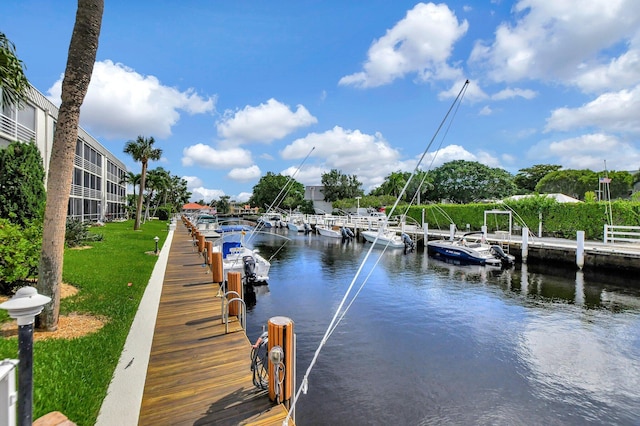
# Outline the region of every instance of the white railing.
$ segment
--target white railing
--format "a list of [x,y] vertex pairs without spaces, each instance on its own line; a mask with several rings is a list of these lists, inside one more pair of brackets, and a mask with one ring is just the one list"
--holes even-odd
[[35,131],[31,130],[24,126],[20,124],[16,121],[0,113],[0,132],[10,136],[10,139],[14,140],[18,140],[24,142],[28,142],[36,138]]
[[616,226],[604,224],[604,243],[628,242],[635,243],[640,243],[640,226]]
[[15,368],[18,363],[18,360],[4,359],[6,360],[0,361],[0,425],[5,426],[15,426],[16,422],[16,409],[17,399],[15,373]]

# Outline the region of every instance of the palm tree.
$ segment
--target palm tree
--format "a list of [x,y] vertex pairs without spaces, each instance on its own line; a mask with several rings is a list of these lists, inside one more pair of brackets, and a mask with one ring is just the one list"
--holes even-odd
[[126,143],[124,150],[124,152],[131,155],[136,162],[141,162],[142,166],[139,191],[134,230],[139,230],[140,226],[142,210],[143,199],[145,187],[146,173],[149,160],[159,160],[162,154],[162,150],[158,148],[153,148],[155,141],[153,137],[146,138],[142,136],[139,136],[135,141],[131,140]]
[[80,109],[88,89],[95,61],[101,27],[104,4],[104,0],[78,0],[78,7],[69,49],[66,68],[62,84],[62,100],[59,110],[51,152],[51,158],[47,183],[47,198],[44,218],[42,247],[39,265],[38,290],[41,294],[51,297],[52,301],[46,305],[39,317],[40,321],[39,328],[53,332],[57,329],[60,303],[60,292],[64,251],[66,217],[70,193],[76,145],[78,138],[78,129]]
[[26,93],[29,87],[29,83],[24,73],[24,67],[23,63],[17,56],[15,50],[15,45],[6,37],[4,33],[0,32],[0,91],[2,95],[1,101],[2,105],[19,105],[26,100]]
[[131,184],[133,187],[133,194],[135,197],[136,193],[136,185],[139,185],[141,177],[141,174],[137,174],[130,171],[128,171],[122,178],[120,182],[120,184]]
[[159,167],[149,171],[147,182],[148,191],[146,204],[144,218],[146,221],[149,217],[149,210],[155,193],[156,197],[154,211],[154,216],[159,203],[159,194],[165,191],[169,183],[169,174],[163,167]]

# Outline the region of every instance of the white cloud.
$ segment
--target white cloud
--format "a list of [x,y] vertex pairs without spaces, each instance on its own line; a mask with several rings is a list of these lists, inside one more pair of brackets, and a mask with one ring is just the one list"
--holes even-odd
[[296,110],[292,111],[288,106],[274,99],[269,99],[268,101],[257,106],[247,106],[243,109],[235,112],[226,111],[223,119],[217,123],[217,130],[220,137],[225,139],[226,143],[233,143],[234,145],[251,142],[269,143],[274,140],[281,139],[299,129],[317,123],[317,119],[302,105],[298,105]]
[[604,170],[604,160],[609,170],[624,170],[628,171],[637,170],[640,163],[640,150],[635,146],[614,136],[602,133],[593,133],[557,141],[542,141],[530,148],[528,152],[528,158],[544,162],[551,160],[556,164],[561,164],[564,168],[579,169]]
[[300,169],[298,166],[292,166],[279,173],[285,176],[293,176],[294,179],[306,186],[321,186],[321,178],[322,174],[327,173],[331,170],[321,165],[306,165]]
[[465,79],[457,79],[448,90],[440,92],[437,97],[440,99],[455,99],[459,94],[463,94],[463,102],[469,102],[474,103],[488,99],[488,95],[482,90],[476,81],[470,79],[468,86],[464,89]]
[[310,165],[304,165],[299,176],[309,176],[309,180],[305,180],[301,177],[295,179],[305,184],[319,184],[320,174],[338,168],[343,174],[354,175],[367,187],[372,180],[376,181],[400,167],[400,153],[391,147],[381,134],[369,135],[356,130],[347,130],[335,125],[334,128],[323,133],[312,133],[303,138],[297,139],[281,151],[281,156],[285,159],[301,159],[306,157],[314,146],[315,148],[310,157],[320,160],[321,164],[314,164],[321,173],[311,178]]
[[496,158],[485,152],[480,152],[477,154],[473,154],[460,145],[448,145],[434,152],[427,153],[421,165],[421,170],[431,170],[440,166],[448,162],[457,160],[476,161],[491,167],[499,167],[499,162]]
[[221,169],[226,169],[234,167],[242,167],[249,166],[253,163],[250,151],[240,148],[220,149],[216,149],[204,144],[199,143],[183,149],[182,166],[191,166],[195,165],[206,168]]
[[502,90],[490,97],[494,100],[503,100],[517,97],[521,97],[528,100],[535,98],[537,96],[537,92],[529,89],[520,89],[516,88],[514,89],[508,88]]
[[[95,64],[89,88],[81,110],[81,125],[89,131],[92,135],[108,139],[131,138],[141,134],[151,134],[158,138],[166,138],[171,136],[171,128],[179,122],[181,110],[190,114],[200,114],[215,111],[215,97],[203,98],[190,89],[182,92],[175,88],[164,86],[155,76],[143,76],[125,65],[106,60]],[[62,77],[48,90],[49,98],[59,106],[61,96]]]
[[192,193],[190,200],[194,201],[198,201],[202,199],[207,203],[210,203],[213,199],[218,199],[225,194],[223,190],[215,189],[209,189],[202,187],[197,187],[195,188],[191,188],[190,190]]
[[256,164],[247,168],[235,168],[230,171],[227,176],[231,179],[237,181],[243,182],[247,182],[256,179],[260,177],[262,173],[260,169]]
[[479,111],[479,115],[483,116],[487,116],[492,114],[493,112],[493,110],[487,105],[486,105]]
[[436,5],[432,3],[418,3],[414,8],[408,11],[405,17],[379,39],[374,41],[369,49],[367,61],[363,64],[363,71],[342,77],[339,82],[340,85],[352,85],[363,88],[385,85],[414,72],[422,82],[434,79],[456,79],[460,74],[460,70],[450,67],[447,61],[451,56],[454,43],[466,33],[468,25],[467,20],[459,23],[454,13],[444,4]]
[[635,85],[640,82],[640,52],[637,48],[626,52],[620,56],[612,59],[608,64],[604,64],[593,66],[585,65],[579,68],[586,70],[575,77],[574,82],[579,88],[588,93],[598,93],[604,90],[617,90]]
[[496,31],[495,41],[490,45],[478,41],[470,56],[470,61],[480,63],[488,68],[490,77],[497,81],[514,81],[526,79],[533,79],[569,81],[573,79],[577,70],[581,67],[586,74],[585,64],[596,61],[602,50],[613,48],[618,43],[636,36],[640,23],[640,2],[633,0],[592,0],[580,3],[561,1],[535,0],[519,0],[513,8],[515,23],[502,23]]
[[[321,175],[335,168],[346,175],[356,175],[366,191],[382,184],[386,176],[395,171],[405,171],[412,172],[416,167],[418,161],[422,154],[416,155],[409,159],[403,160],[399,151],[391,147],[381,134],[369,135],[356,130],[346,130],[338,126],[321,134],[313,133],[308,135],[304,138],[298,139],[281,151],[282,158],[291,159],[303,158],[308,155],[311,148],[316,147],[310,156],[317,160],[315,164],[304,165],[295,176],[296,180],[306,185],[321,185]],[[427,153],[420,167],[423,171],[437,167],[449,161],[464,159],[470,161],[478,161],[492,167],[497,167],[499,163],[498,159],[486,153],[481,152],[474,154],[457,145],[450,145],[441,149],[436,153]],[[284,175],[293,175],[298,167],[291,167],[280,172]]]
[[187,187],[190,191],[192,189],[190,188],[198,187],[203,185],[203,181],[199,178],[195,176],[183,176],[182,179],[184,179],[187,183]]
[[640,133],[640,123],[638,119],[638,111],[640,111],[640,85],[630,90],[622,90],[618,92],[606,93],[592,101],[578,108],[560,108],[553,111],[547,122],[546,131],[556,130],[561,131],[583,128],[597,127],[606,131]]
[[241,192],[240,194],[231,197],[231,200],[235,200],[237,202],[242,203],[247,202],[252,195],[252,193],[245,192]]

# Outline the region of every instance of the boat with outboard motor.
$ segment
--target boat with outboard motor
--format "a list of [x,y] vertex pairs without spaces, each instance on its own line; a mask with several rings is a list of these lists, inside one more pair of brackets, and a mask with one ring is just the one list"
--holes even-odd
[[315,230],[316,228],[316,232],[322,236],[333,238],[342,238],[341,228],[340,227],[336,225],[332,226],[324,225],[316,225]]
[[404,248],[413,250],[414,244],[410,237],[406,234],[398,235],[396,231],[385,229],[380,230],[362,231],[360,233],[366,241],[373,243],[377,245],[392,248]]
[[195,225],[200,234],[207,238],[219,238],[221,234],[220,233],[219,224],[217,216],[209,214],[202,214],[197,217],[195,221]]
[[427,242],[428,253],[433,256],[456,260],[462,263],[507,267],[512,266],[515,260],[514,256],[505,252],[499,245],[492,245],[487,243],[483,231],[475,231],[466,233],[452,240],[435,240]]
[[215,245],[214,250],[221,251],[222,255],[223,270],[225,275],[225,280],[228,272],[240,272],[243,280],[246,284],[266,284],[269,278],[270,262],[259,254],[257,250],[249,248],[245,244],[244,239],[245,231],[237,233],[233,232],[227,233],[220,238],[223,244]]

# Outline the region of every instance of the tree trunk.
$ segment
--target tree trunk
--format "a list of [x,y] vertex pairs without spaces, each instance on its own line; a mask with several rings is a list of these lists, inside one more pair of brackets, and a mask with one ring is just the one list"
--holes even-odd
[[77,138],[80,109],[89,86],[97,51],[104,4],[103,0],[78,0],[78,10],[69,48],[67,64],[62,85],[62,101],[58,115],[52,148],[47,187],[47,199],[44,219],[42,248],[39,265],[38,289],[41,294],[51,297],[52,301],[45,306],[40,316],[39,328],[49,331],[56,331],[58,323],[59,311],[67,211],[74,165],[74,158]]
[[145,186],[147,165],[147,161],[142,160],[142,168],[140,182],[139,193],[137,207],[136,216],[134,226],[134,230],[139,230],[140,228],[143,200]]

